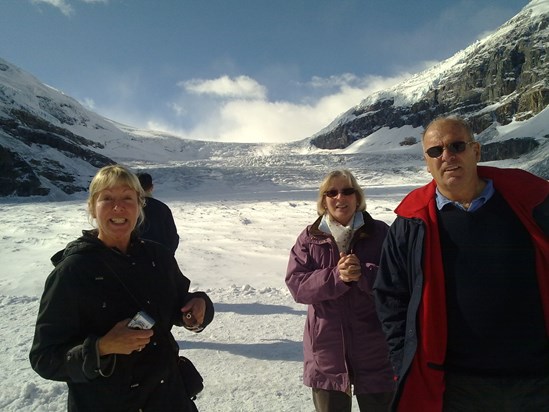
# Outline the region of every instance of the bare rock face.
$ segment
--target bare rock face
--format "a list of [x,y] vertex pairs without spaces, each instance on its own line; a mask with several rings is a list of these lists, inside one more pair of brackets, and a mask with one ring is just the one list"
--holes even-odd
[[16,153],[10,150],[0,146],[0,196],[18,196],[47,195],[50,191],[42,187],[39,178],[35,173],[31,165],[26,162]]
[[529,138],[515,138],[500,142],[489,143],[481,146],[481,157],[482,161],[491,161],[504,159],[517,158],[538,148],[539,144],[535,139]]
[[47,149],[52,149],[65,157],[96,167],[114,163],[112,160],[89,149],[101,146],[85,138],[74,134],[64,128],[53,124],[27,111],[20,109],[13,109],[8,111],[10,118],[0,118],[0,132],[7,142],[11,141],[15,147],[24,146],[26,150],[16,151],[0,144],[0,161],[1,179],[0,196],[42,196],[50,193],[50,189],[43,184],[43,178],[67,194],[88,190],[85,186],[78,184],[72,171],[67,170],[61,161],[49,158]]

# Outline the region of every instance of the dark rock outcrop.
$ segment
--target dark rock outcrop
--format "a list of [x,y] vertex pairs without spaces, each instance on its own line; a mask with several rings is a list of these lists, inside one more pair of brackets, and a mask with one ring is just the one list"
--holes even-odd
[[515,138],[500,142],[489,143],[481,146],[481,161],[491,161],[517,158],[538,148],[540,144],[535,139],[529,138]]
[[65,166],[59,161],[48,158],[46,148],[52,148],[68,158],[79,160],[97,168],[114,163],[111,159],[93,151],[92,148],[101,148],[102,146],[81,136],[78,136],[64,128],[53,124],[27,111],[20,109],[13,109],[8,111],[9,117],[0,117],[0,131],[4,137],[4,142],[11,143],[12,147],[22,144],[27,146],[29,150],[16,152],[8,147],[0,146],[1,160],[0,165],[2,186],[0,190],[0,196],[42,196],[50,193],[50,189],[45,186],[40,178],[44,179],[68,194],[87,190],[87,188],[75,181],[74,174],[66,170]]

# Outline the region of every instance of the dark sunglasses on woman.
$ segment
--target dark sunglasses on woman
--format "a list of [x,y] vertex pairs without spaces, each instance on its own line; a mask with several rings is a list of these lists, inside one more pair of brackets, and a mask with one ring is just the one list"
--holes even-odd
[[352,195],[356,193],[356,189],[352,188],[346,188],[339,191],[334,189],[330,190],[324,192],[324,195],[330,198],[334,198],[339,194],[343,195],[344,196],[348,196]]

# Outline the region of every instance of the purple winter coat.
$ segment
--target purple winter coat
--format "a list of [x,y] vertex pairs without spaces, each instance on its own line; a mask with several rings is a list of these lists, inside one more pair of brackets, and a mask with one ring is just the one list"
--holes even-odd
[[335,390],[350,393],[350,384],[354,385],[355,394],[386,392],[394,390],[393,373],[388,356],[388,347],[376,313],[372,287],[377,271],[382,244],[389,226],[381,221],[374,220],[367,212],[363,212],[364,225],[357,230],[351,242],[351,251],[359,258],[362,268],[362,276],[358,282],[345,283],[340,279],[337,264],[339,257],[338,248],[332,236],[319,230],[320,218],[301,233],[291,251],[287,270],[286,283],[296,302],[308,305],[308,313],[304,334],[304,370],[303,381],[306,386],[328,390]]

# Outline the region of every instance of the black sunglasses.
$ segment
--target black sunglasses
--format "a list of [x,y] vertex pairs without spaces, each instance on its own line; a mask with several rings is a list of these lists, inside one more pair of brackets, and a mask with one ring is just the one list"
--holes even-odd
[[334,198],[340,194],[345,196],[349,196],[354,194],[356,193],[356,189],[352,188],[346,188],[339,191],[334,189],[330,190],[324,192],[324,195],[330,198]]
[[425,152],[429,157],[434,158],[439,158],[443,153],[444,149],[448,149],[452,154],[460,153],[464,152],[467,146],[476,142],[470,142],[458,141],[449,144],[445,146],[434,146],[429,148]]

